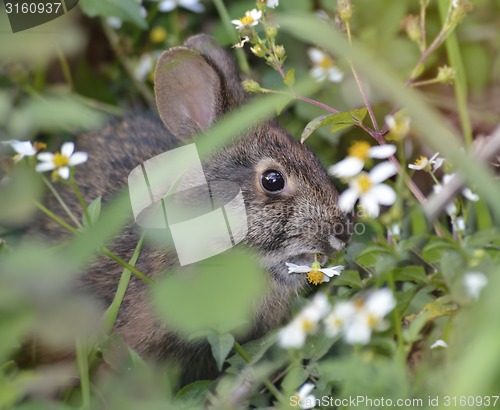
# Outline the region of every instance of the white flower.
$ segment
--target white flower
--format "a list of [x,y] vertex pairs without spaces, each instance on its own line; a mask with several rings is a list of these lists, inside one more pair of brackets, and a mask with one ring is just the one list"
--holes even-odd
[[169,12],[173,10],[178,6],[179,6],[196,13],[201,13],[205,11],[205,8],[203,4],[200,4],[200,0],[160,0],[159,7],[158,5],[158,10],[162,12]]
[[454,227],[457,232],[461,232],[461,233],[465,232],[466,227],[464,218],[461,216],[459,217],[457,217],[454,221]]
[[394,309],[396,302],[391,290],[384,288],[375,291],[364,300],[353,301],[356,312],[353,316],[351,321],[347,324],[344,335],[345,341],[350,344],[367,344],[371,338],[371,334],[373,330],[381,331],[387,329],[387,323],[383,320],[384,316]]
[[480,272],[472,272],[465,274],[463,281],[468,298],[469,297],[476,300],[478,299],[481,291],[487,284],[488,280],[485,274]]
[[352,144],[348,150],[348,156],[328,169],[329,174],[340,178],[351,177],[356,175],[361,172],[365,164],[365,161],[369,158],[385,159],[393,155],[396,151],[396,146],[388,144],[377,146],[372,146],[367,142],[363,141],[359,141]]
[[[476,194],[474,193],[467,187],[461,190],[463,196],[470,201],[475,202],[476,202],[481,198]],[[442,180],[442,185],[446,185],[452,180],[455,175],[456,174],[444,174]],[[441,185],[434,185],[433,188],[435,193],[439,193],[441,191],[442,187]],[[451,215],[453,214],[448,213]]]
[[424,170],[428,172],[434,172],[442,166],[444,159],[439,157],[439,153],[435,153],[430,159],[424,156],[420,156],[413,164],[408,164],[408,168],[416,170]]
[[315,387],[313,383],[308,382],[303,385],[299,390],[293,399],[292,404],[294,406],[298,404],[301,409],[311,409],[315,407],[316,403],[316,399],[314,395],[310,394]]
[[396,199],[396,195],[393,189],[387,185],[380,183],[396,173],[396,168],[392,163],[385,161],[375,166],[369,173],[363,172],[349,181],[349,188],[342,193],[339,198],[339,207],[345,212],[351,211],[359,198],[362,206],[369,216],[376,217],[379,215],[379,204],[388,206],[393,204]]
[[30,141],[8,140],[10,141],[4,141],[1,143],[8,145],[15,151],[17,155],[15,157],[15,162],[19,161],[26,156],[26,157],[30,157],[36,155],[37,151],[36,149]]
[[313,63],[313,67],[310,72],[311,76],[318,81],[323,81],[327,79],[332,82],[338,82],[342,81],[344,75],[342,71],[336,67],[334,61],[331,57],[320,50],[316,48],[309,48],[308,53],[309,57]]
[[240,18],[242,19],[232,20],[231,22],[236,25],[236,29],[240,30],[249,27],[256,26],[259,22],[262,16],[262,12],[257,10],[258,9],[254,9],[246,12],[244,17]]
[[267,7],[272,8],[276,8],[279,4],[279,0],[267,0]]
[[344,301],[336,304],[331,313],[326,316],[323,321],[325,328],[325,334],[330,337],[334,337],[341,333],[351,321],[356,311],[353,303]]
[[394,116],[390,115],[385,117],[385,121],[388,128],[392,135],[396,137],[396,140],[399,140],[405,137],[408,133],[410,129],[410,118],[405,116],[399,115]]
[[448,344],[444,341],[441,339],[439,339],[435,341],[430,347],[432,349],[439,348],[437,347],[444,348],[448,348]]
[[310,283],[317,285],[324,282],[329,282],[331,277],[340,275],[345,266],[340,265],[327,268],[321,268],[321,266],[318,262],[314,262],[311,266],[299,265],[287,262],[286,265],[288,268],[288,273],[308,273],[307,278]]
[[62,179],[68,179],[70,175],[70,167],[72,167],[83,163],[87,161],[88,157],[87,153],[83,152],[74,152],[74,143],[70,142],[66,142],[61,146],[61,151],[54,154],[50,153],[40,153],[37,157],[41,162],[36,165],[35,170],[38,172],[42,172],[54,170]]
[[152,70],[154,65],[155,61],[151,53],[146,53],[141,55],[140,59],[136,66],[134,70],[134,78],[141,82],[145,80]]
[[308,335],[313,334],[317,331],[319,321],[320,321],[329,310],[329,306],[326,294],[318,293],[310,303],[286,326],[279,331],[279,338],[278,340],[281,347],[286,348],[302,348]]

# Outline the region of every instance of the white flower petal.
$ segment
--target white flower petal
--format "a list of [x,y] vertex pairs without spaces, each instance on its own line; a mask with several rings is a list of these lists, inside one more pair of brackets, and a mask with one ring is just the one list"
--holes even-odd
[[83,163],[87,161],[88,157],[88,154],[84,152],[75,152],[71,157],[69,161],[69,165],[71,166],[75,166]]
[[353,211],[354,205],[358,199],[359,196],[357,191],[356,190],[352,188],[347,188],[339,197],[338,204],[341,210],[345,212]]
[[325,57],[325,53],[324,53],[320,50],[316,48],[312,47],[313,48],[309,48],[307,52],[310,59],[313,63],[318,63],[322,61]]
[[380,211],[377,198],[373,192],[373,187],[372,189],[363,195],[362,195],[360,199],[360,203],[364,210],[370,217],[375,218],[378,216]]
[[448,348],[448,346],[446,342],[441,339],[437,339],[430,347],[432,349],[434,349],[438,347],[444,348]]
[[158,8],[159,11],[163,12],[167,12],[171,11],[176,8],[177,5],[175,1],[173,0],[162,0],[164,1],[160,1]]
[[280,346],[287,349],[290,348],[299,348],[303,347],[306,339],[306,335],[302,328],[302,324],[298,321],[294,320],[280,331],[278,337],[278,342]]
[[378,184],[380,185],[373,186],[371,190],[371,194],[375,196],[379,204],[387,206],[394,204],[396,200],[396,193],[392,188],[385,184]]
[[314,66],[316,67],[311,68],[310,72],[310,76],[319,81],[323,81],[326,79],[327,75],[327,74],[323,68],[318,66]]
[[310,393],[314,388],[315,387],[313,383],[306,383],[299,389],[298,396],[300,397],[304,397],[310,394]]
[[336,83],[337,83],[341,82],[344,76],[344,74],[339,68],[335,67],[331,67],[327,69],[328,75],[329,82],[330,81]]
[[344,335],[344,340],[349,344],[367,344],[370,340],[371,335],[372,331],[365,321],[363,317],[358,317],[347,326]]
[[279,0],[267,0],[267,7],[272,8],[276,8],[279,4]]
[[60,177],[66,180],[69,179],[70,173],[70,168],[66,166],[58,169],[58,171],[57,171]]
[[54,157],[54,153],[44,152],[37,155],[37,159],[44,162],[52,162],[52,161]]
[[396,146],[391,144],[387,144],[383,145],[377,146],[372,146],[369,150],[369,155],[371,158],[384,159],[389,157],[393,155],[396,151]]
[[372,183],[377,184],[384,181],[389,178],[396,174],[396,168],[390,161],[386,161],[376,165],[369,173]]
[[291,263],[286,262],[286,266],[288,267],[288,273],[306,273],[311,271],[311,267],[310,266],[298,265]]
[[344,159],[340,161],[336,164],[328,168],[328,172],[329,174],[339,178],[345,178],[354,176],[361,172],[364,166],[364,161],[356,157],[349,156]]
[[383,288],[373,292],[367,299],[365,302],[365,310],[379,318],[383,318],[386,314],[393,310],[396,305],[396,301],[391,290],[387,288]]
[[70,158],[74,151],[74,143],[72,142],[67,142],[63,144],[61,148],[61,154],[68,158]]
[[470,201],[475,202],[477,202],[480,198],[477,194],[473,193],[469,188],[464,188],[462,191],[463,196]]
[[409,164],[408,167],[408,168],[416,170],[420,170],[424,169],[427,165],[429,161],[425,160],[421,162],[420,165],[413,164]]
[[120,29],[122,25],[122,21],[120,18],[116,17],[108,17],[106,20],[108,25],[113,28],[116,29]]
[[443,185],[447,185],[454,177],[455,175],[454,173],[452,174],[447,174],[443,175],[442,181]]
[[395,116],[389,115],[388,114],[385,118],[385,122],[387,126],[388,129],[394,129],[397,125],[397,123],[394,117]]
[[340,275],[340,273],[344,270],[344,266],[340,265],[332,267],[318,269],[321,270],[319,271],[325,274],[326,276],[331,277]]
[[15,152],[23,156],[33,156],[37,153],[34,147],[30,141],[12,141],[10,145]]
[[472,298],[477,300],[479,298],[481,290],[488,284],[488,279],[484,273],[480,272],[470,272],[465,275],[463,281],[466,291],[467,295]]
[[179,0],[179,5],[193,12],[197,13],[201,13],[205,11],[205,9],[204,5],[199,3],[199,0]]
[[38,172],[44,172],[48,171],[53,170],[55,169],[55,165],[51,162],[40,162],[42,163],[38,163],[35,167],[35,171]]

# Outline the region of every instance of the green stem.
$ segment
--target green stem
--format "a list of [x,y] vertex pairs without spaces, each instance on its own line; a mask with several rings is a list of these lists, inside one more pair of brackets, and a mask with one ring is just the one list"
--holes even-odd
[[[264,384],[267,388],[274,396],[274,397],[280,401],[284,400],[283,395],[279,391],[272,383],[269,379],[265,378],[263,381]],[[233,349],[240,355],[245,362],[249,364],[251,360],[250,356],[247,353],[241,345],[236,341],[234,341]]]
[[120,265],[125,268],[129,270],[138,277],[142,280],[149,285],[153,285],[154,281],[143,273],[119,257],[107,248],[105,246],[103,249],[103,254],[104,254],[112,259]]
[[33,199],[33,202],[35,206],[49,217],[62,226],[66,229],[75,234],[78,234],[78,231],[61,218],[52,212],[39,202],[38,201]]
[[86,219],[89,225],[90,226],[92,222],[91,221],[90,216],[88,212],[87,205],[84,199],[82,194],[74,180],[72,175],[69,182],[69,184],[73,190],[81,206]]
[[[127,267],[125,267],[120,278],[120,279],[115,296],[111,304],[105,312],[103,320],[103,330],[106,335],[110,334],[117,318],[119,310],[124,298],[132,273]],[[145,234],[143,233],[140,238],[139,241],[129,262],[129,266],[135,267],[138,258],[144,242]]]
[[[154,281],[143,273],[119,257],[107,248],[105,246],[103,249],[103,253],[115,261],[121,266],[130,270],[134,274],[138,277],[145,282],[150,285],[154,284]],[[79,236],[80,232],[70,225],[61,218],[56,215],[36,200],[33,200],[33,203],[43,212],[49,217],[74,234]]]
[[74,85],[73,78],[72,80],[71,70],[68,63],[66,58],[59,45],[57,44],[56,43],[56,48],[61,67],[64,78],[70,89],[73,89]]
[[76,355],[77,363],[80,379],[80,384],[82,399],[82,404],[81,409],[90,409],[90,385],[89,374],[88,355],[88,351],[87,342],[83,339],[78,339],[76,342]]
[[82,226],[80,222],[76,217],[71,211],[57,191],[47,178],[44,176],[42,176],[42,179],[54,196],[63,209],[67,214],[73,221],[77,227],[81,227]]
[[[221,19],[225,29],[233,45],[239,41],[235,28],[231,22],[231,19],[224,4],[223,0],[212,0],[215,6]],[[239,66],[241,70],[244,74],[250,73],[250,67],[247,60],[246,55],[242,48],[236,48],[235,51]]]
[[[468,90],[465,69],[458,42],[457,36],[455,31],[451,31],[446,39],[445,44],[450,65],[455,69],[456,74],[456,78],[454,82],[454,88],[456,96],[456,101],[461,127],[466,145],[466,146],[471,147],[473,142],[472,129],[467,103]],[[446,24],[448,13],[445,2],[438,2],[439,9],[443,25]]]

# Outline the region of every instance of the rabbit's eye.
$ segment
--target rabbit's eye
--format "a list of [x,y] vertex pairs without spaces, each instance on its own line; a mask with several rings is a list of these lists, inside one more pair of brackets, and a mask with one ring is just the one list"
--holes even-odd
[[273,169],[264,172],[261,177],[261,183],[263,188],[267,191],[271,193],[277,193],[283,190],[285,186],[285,178],[281,172]]

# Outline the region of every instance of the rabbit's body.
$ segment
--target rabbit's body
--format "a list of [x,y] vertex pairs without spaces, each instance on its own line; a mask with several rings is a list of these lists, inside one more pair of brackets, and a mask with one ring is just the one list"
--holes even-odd
[[[282,322],[294,297],[306,284],[305,275],[288,273],[285,263],[311,264],[318,253],[322,262],[342,248],[350,235],[345,215],[337,207],[337,193],[319,162],[309,150],[291,137],[272,120],[256,127],[210,157],[203,165],[207,181],[230,181],[238,185],[243,193],[248,221],[248,232],[242,243],[251,248],[259,255],[261,264],[269,274],[269,284],[267,293],[255,312],[252,329],[245,339],[261,336]],[[206,36],[198,36],[188,41],[188,47],[179,47],[165,53],[158,63],[155,86],[160,116],[171,132],[167,131],[164,124],[152,114],[139,113],[114,122],[99,131],[78,138],[77,149],[88,152],[88,162],[79,166],[76,180],[88,204],[99,195],[106,201],[126,185],[130,171],[147,160],[174,148],[194,134],[207,128],[222,114],[240,104],[244,98],[234,62]],[[205,344],[188,344],[160,323],[148,304],[147,285],[133,275],[115,327],[129,346],[146,356],[178,359],[191,375],[188,379],[204,374],[211,365]],[[112,301],[123,268],[104,256],[93,263],[80,281],[84,289],[102,300],[104,307]],[[178,264],[175,252],[146,244],[140,254],[136,267],[147,275],[154,276]],[[136,223],[129,223],[113,243],[112,250],[125,260],[130,260],[138,239]],[[261,180],[269,169],[284,176],[284,188],[275,193],[266,191]],[[62,229],[45,219],[41,230],[62,236]],[[64,198],[75,211],[80,207],[69,191],[65,189]],[[64,214],[53,198],[49,205],[59,216]]]

